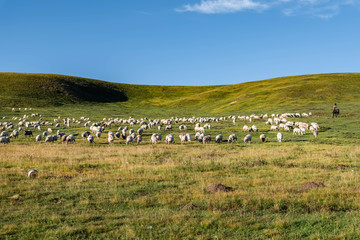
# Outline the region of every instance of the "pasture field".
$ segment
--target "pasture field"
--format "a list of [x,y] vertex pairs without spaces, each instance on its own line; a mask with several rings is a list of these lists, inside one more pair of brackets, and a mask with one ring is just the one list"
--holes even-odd
[[[116,131],[118,125],[106,129],[101,138],[91,145],[81,138],[80,133],[85,130],[84,126],[73,124],[69,130],[62,123],[60,130],[76,136],[76,144],[48,143],[35,143],[35,136],[41,132],[34,131],[34,137],[26,138],[23,133],[8,145],[0,145],[0,239],[207,239],[360,239],[360,192],[356,190],[360,185],[360,127],[360,106],[355,104],[340,104],[341,114],[339,118],[330,119],[331,104],[289,109],[281,108],[256,113],[314,112],[312,117],[293,119],[306,122],[317,122],[321,127],[317,140],[311,133],[298,137],[284,131],[284,143],[276,142],[276,132],[269,131],[263,120],[250,123],[239,120],[235,125],[230,121],[211,123],[212,128],[205,133],[214,137],[221,133],[226,138],[232,133],[237,133],[239,141],[235,144],[209,142],[207,146],[194,141],[184,144],[180,144],[178,125],[173,124],[174,130],[167,132],[175,135],[175,144],[167,145],[163,142],[152,146],[148,140],[157,129],[145,130],[142,145],[125,145],[123,140],[116,140],[110,147],[106,140],[108,131]],[[12,112],[10,108],[0,108],[0,117],[6,117],[1,121],[14,121],[12,117],[37,112],[41,114],[44,121],[51,121],[58,116],[78,119],[85,115],[95,122],[110,117],[127,118],[131,116],[137,119],[144,117],[152,118],[187,117],[211,117],[249,115],[253,113],[236,111],[222,114],[212,114],[183,109],[143,108],[120,108],[114,103],[98,105],[77,105],[43,108],[35,108],[31,111]],[[258,126],[259,132],[252,132],[253,140],[251,144],[243,144],[242,139],[247,133],[241,132],[244,124]],[[232,191],[211,193],[204,191],[208,186],[219,183],[231,187]],[[39,170],[39,178],[29,179],[26,173],[32,169]],[[303,185],[308,182],[324,183],[324,187],[314,188]],[[258,136],[262,133],[267,134],[267,143],[261,143]],[[194,124],[187,123],[189,133],[194,136]],[[186,204],[193,204],[192,209],[182,210]],[[162,130],[163,137],[167,134]]]

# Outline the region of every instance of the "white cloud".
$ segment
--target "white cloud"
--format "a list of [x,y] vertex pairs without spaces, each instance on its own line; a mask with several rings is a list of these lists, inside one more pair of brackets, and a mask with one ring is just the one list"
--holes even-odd
[[177,9],[177,11],[182,12],[196,12],[209,14],[222,13],[228,13],[241,11],[246,10],[263,10],[269,7],[268,6],[268,5],[263,3],[255,2],[252,0],[202,0],[201,3],[194,4],[192,5],[188,4],[179,9]]
[[356,4],[360,2],[360,0],[201,0],[201,2],[193,4],[187,4],[175,10],[179,12],[196,12],[205,14],[228,13],[250,10],[261,11],[268,9],[280,10],[285,16],[305,16],[316,17],[324,19],[329,19],[339,14],[342,7]]

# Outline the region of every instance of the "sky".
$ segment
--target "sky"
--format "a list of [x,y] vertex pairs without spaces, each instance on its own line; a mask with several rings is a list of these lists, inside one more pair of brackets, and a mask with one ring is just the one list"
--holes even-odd
[[360,0],[115,0],[0,0],[0,72],[54,73],[91,78],[122,83],[160,85],[213,85],[232,84],[278,77],[307,74],[349,72],[360,72]]

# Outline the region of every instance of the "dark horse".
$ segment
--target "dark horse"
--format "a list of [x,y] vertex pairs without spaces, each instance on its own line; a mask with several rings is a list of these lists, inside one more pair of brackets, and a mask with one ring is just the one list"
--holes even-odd
[[340,113],[340,110],[338,108],[334,108],[332,113],[332,117],[333,119],[335,115],[336,118]]

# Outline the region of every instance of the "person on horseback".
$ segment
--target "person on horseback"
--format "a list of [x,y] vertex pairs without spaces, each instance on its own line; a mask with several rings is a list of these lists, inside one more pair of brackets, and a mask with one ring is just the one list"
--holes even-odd
[[336,102],[333,107],[333,111],[337,111],[338,108]]
[[332,116],[332,117],[336,116],[336,118],[339,114],[340,113],[336,103],[335,103],[333,107]]

